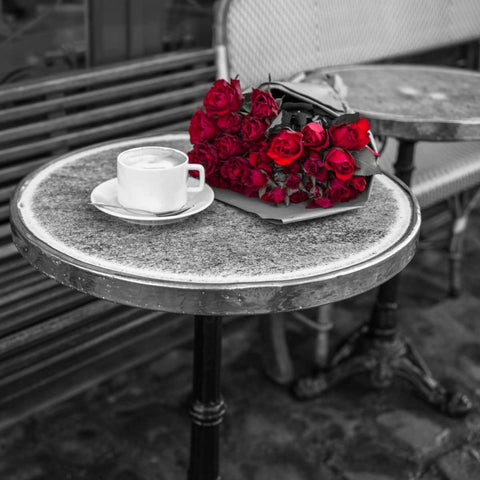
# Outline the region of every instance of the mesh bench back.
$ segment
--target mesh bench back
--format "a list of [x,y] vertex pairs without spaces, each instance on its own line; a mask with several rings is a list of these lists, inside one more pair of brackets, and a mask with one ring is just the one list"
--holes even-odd
[[274,80],[281,80],[302,71],[320,67],[374,61],[389,57],[421,52],[428,49],[456,44],[480,37],[480,0],[289,0],[221,0],[216,11],[216,41],[219,78],[232,78],[239,74],[242,87],[255,86],[268,79],[269,74]]

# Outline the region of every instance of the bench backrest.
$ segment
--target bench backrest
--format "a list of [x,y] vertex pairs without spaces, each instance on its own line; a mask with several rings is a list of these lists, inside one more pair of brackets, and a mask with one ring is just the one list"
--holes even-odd
[[275,80],[288,78],[295,73],[321,67],[380,60],[386,58],[413,54],[439,47],[448,46],[480,38],[480,1],[476,0],[312,0],[221,0],[217,6],[216,15],[215,41],[217,50],[218,77],[227,79],[239,76],[242,87],[255,86],[267,80],[269,75]]
[[139,60],[73,72],[39,80],[18,83],[0,88],[0,245],[8,240],[8,202],[18,181],[29,172],[54,156],[70,150],[112,139],[178,129],[185,130],[191,116],[201,103],[204,95],[215,78],[214,49],[204,49],[195,51],[164,54]]

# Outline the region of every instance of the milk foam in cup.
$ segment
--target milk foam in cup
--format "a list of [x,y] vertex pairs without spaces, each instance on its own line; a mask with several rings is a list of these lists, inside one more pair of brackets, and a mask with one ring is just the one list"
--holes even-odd
[[[170,147],[148,146],[129,149],[120,153],[117,158],[117,189],[118,201],[122,207],[140,209],[160,213],[164,213],[181,209],[186,205],[189,192],[200,192],[205,186],[205,173],[202,165],[188,163],[188,156],[182,151]],[[200,174],[197,181],[192,180],[188,183],[189,171],[196,171]]]
[[143,168],[147,169],[152,168],[152,169],[161,168],[167,168],[175,166],[175,160],[173,156],[162,158],[156,155],[149,154],[145,154],[137,159],[133,157],[133,161],[127,163],[131,164],[130,165],[134,164],[138,168]]

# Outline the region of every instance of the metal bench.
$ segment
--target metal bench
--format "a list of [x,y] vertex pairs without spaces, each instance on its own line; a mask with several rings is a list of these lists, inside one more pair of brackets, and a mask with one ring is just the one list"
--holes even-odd
[[184,328],[188,318],[124,307],[87,296],[60,285],[37,272],[20,256],[11,242],[9,222],[9,200],[19,180],[37,167],[66,151],[113,139],[187,129],[190,118],[215,78],[214,55],[213,48],[159,55],[154,57],[64,74],[35,81],[11,84],[0,88],[0,429],[27,414],[89,387],[115,373],[146,360],[186,340],[191,328]]

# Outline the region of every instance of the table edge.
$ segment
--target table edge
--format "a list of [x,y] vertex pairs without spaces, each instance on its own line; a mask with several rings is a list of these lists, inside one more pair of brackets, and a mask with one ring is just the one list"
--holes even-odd
[[[35,171],[18,184],[10,205],[12,238],[20,253],[37,269],[58,282],[87,294],[108,300],[132,306],[178,313],[221,315],[244,313],[266,313],[274,311],[287,311],[313,307],[347,298],[374,288],[401,271],[414,257],[421,220],[420,208],[410,189],[392,175],[386,175],[407,192],[413,206],[413,213],[410,225],[405,234],[393,246],[390,250],[358,264],[328,273],[304,278],[257,282],[212,283],[208,284],[158,280],[150,280],[83,263],[58,251],[32,235],[23,223],[17,206],[19,197]],[[172,300],[179,295],[180,301]]]

